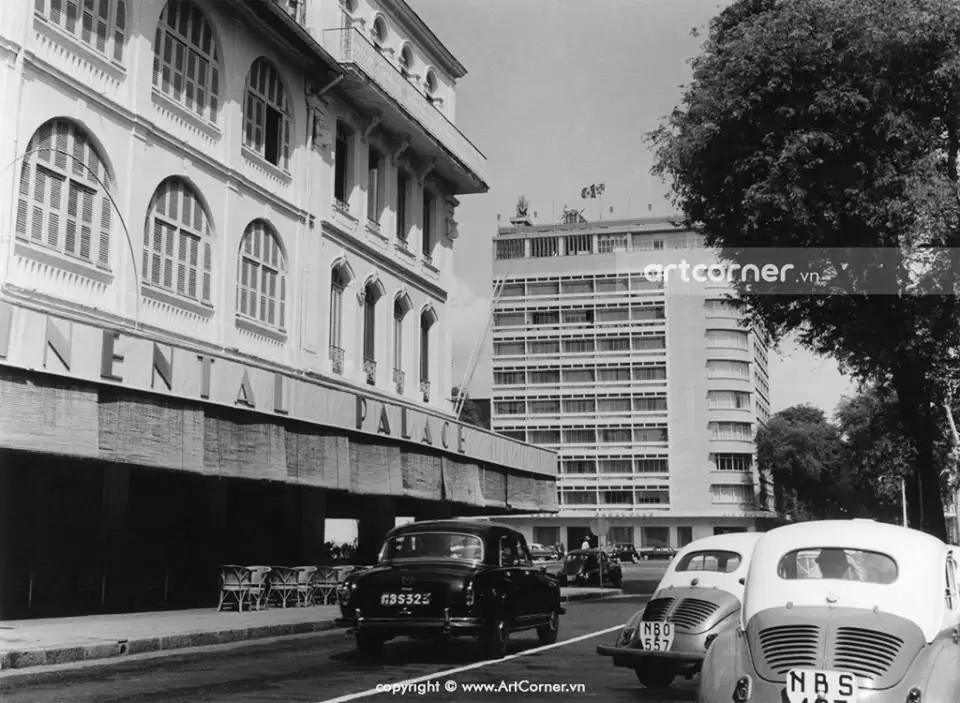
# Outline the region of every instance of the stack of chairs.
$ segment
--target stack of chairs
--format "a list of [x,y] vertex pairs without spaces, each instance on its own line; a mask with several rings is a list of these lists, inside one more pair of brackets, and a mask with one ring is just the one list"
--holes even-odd
[[343,566],[339,567],[306,565],[293,567],[259,565],[245,566],[227,564],[220,567],[220,592],[217,611],[235,607],[237,611],[269,608],[272,604],[281,607],[303,607],[315,605],[334,605],[338,603],[337,589],[349,575],[366,567]]

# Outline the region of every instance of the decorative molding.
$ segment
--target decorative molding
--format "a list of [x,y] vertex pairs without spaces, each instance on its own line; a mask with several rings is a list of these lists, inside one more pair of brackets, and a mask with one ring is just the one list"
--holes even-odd
[[381,117],[379,114],[375,114],[370,120],[369,124],[364,130],[362,134],[362,139],[364,143],[368,143],[369,137],[372,132],[381,122]]
[[418,184],[422,186],[425,180],[429,173],[433,171],[436,165],[436,160],[431,158],[420,172],[416,174]]
[[402,136],[400,140],[398,147],[392,156],[392,160],[394,165],[398,163],[401,155],[409,148],[410,144],[410,138],[407,136]]

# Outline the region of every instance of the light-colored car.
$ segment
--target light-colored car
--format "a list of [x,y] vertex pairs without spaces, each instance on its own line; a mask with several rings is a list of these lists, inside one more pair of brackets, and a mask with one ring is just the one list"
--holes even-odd
[[737,627],[743,589],[743,583],[754,547],[761,535],[755,531],[711,536],[691,542],[680,550],[668,567],[651,600],[629,620],[619,635],[614,646],[599,646],[596,653],[613,658],[614,665],[633,669],[642,684],[651,688],[668,688],[679,674],[690,678],[699,671],[705,654],[720,633]]
[[960,600],[957,588],[957,549],[928,534],[902,527],[860,519],[807,522],[781,527],[764,534],[756,546],[746,580],[739,626],[719,635],[703,662],[697,700],[701,703],[783,703],[826,701],[833,703],[935,703],[960,700]]

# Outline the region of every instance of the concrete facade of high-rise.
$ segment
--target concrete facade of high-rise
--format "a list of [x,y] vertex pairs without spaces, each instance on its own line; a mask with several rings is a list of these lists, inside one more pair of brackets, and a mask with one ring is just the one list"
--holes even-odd
[[535,225],[520,212],[509,227],[500,227],[495,241],[493,271],[495,294],[492,363],[492,429],[560,452],[559,513],[509,519],[534,542],[579,547],[584,537],[599,533],[610,543],[683,545],[694,539],[719,532],[762,529],[773,514],[770,481],[757,472],[755,433],[771,414],[767,341],[759,330],[743,328],[740,312],[729,303],[730,282],[684,279],[667,265],[716,264],[715,252],[704,247],[702,237],[663,218]]

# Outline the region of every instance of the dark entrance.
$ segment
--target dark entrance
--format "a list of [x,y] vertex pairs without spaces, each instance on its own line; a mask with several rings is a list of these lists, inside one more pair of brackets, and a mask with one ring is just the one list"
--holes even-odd
[[588,538],[591,548],[595,548],[599,546],[599,540],[597,536],[592,535],[588,527],[574,527],[572,526],[567,528],[567,537],[568,535],[567,546],[568,550],[580,549],[584,539]]
[[746,527],[713,527],[713,535],[718,535],[736,533],[746,532],[748,531]]

